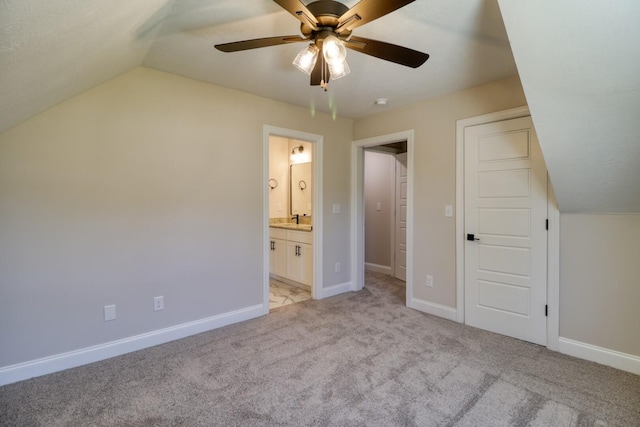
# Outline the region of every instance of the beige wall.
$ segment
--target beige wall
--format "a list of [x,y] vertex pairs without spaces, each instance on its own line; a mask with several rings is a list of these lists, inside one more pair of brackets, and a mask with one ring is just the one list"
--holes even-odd
[[[365,150],[364,155],[364,191],[363,195],[365,223],[365,262],[387,267],[391,267],[392,253],[392,247],[391,236],[393,212],[395,208],[395,155]],[[376,208],[377,202],[382,206],[379,212]]]
[[[352,122],[300,108],[145,68],[138,68],[85,92],[13,128],[0,135],[0,355],[0,367],[115,340],[260,304],[263,296],[263,213],[263,124],[323,135],[325,152],[324,251],[326,266],[341,261],[344,270],[336,275],[331,267],[324,271],[324,287],[348,281],[349,262],[349,145],[352,138]],[[104,323],[102,309],[106,304],[117,304],[117,321]],[[165,297],[165,311],[152,312],[152,298],[159,294]],[[337,216],[330,213],[332,203],[341,203],[344,212]]]
[[[355,121],[354,132],[356,139],[360,139],[413,129],[415,133],[414,166],[414,270],[413,274],[414,294],[416,298],[451,307],[456,306],[455,271],[455,219],[444,217],[444,206],[448,204],[455,205],[455,138],[456,120],[525,105],[526,101],[518,78],[514,77],[415,104]],[[434,288],[426,288],[426,274],[434,275]]]
[[[404,130],[415,129],[414,271],[415,297],[455,307],[455,219],[444,217],[444,205],[455,202],[455,120],[526,104],[518,78],[510,78],[355,121],[339,119],[281,103],[144,68],[139,68],[94,88],[0,134],[0,360],[0,367],[99,344],[262,303],[263,223],[262,133],[264,124],[324,135],[323,207],[324,287],[349,282],[350,141]],[[637,329],[640,297],[638,251],[640,216],[562,215],[560,336],[640,356]],[[118,320],[106,323],[102,321],[102,306],[117,304]],[[153,313],[152,297],[165,295],[165,311]],[[425,274],[434,274],[434,289],[424,287]],[[331,214],[333,203],[342,205],[342,214]],[[344,266],[339,274],[332,271],[336,261]]]
[[595,215],[561,214],[560,267],[560,336],[629,354],[640,356],[640,214],[630,215]]

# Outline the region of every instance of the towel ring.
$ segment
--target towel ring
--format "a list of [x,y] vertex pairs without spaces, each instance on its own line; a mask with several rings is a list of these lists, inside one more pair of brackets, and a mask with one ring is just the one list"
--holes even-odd
[[278,185],[278,181],[275,179],[269,179],[268,184],[270,188],[271,189],[275,189]]
[[299,182],[299,186],[301,190],[302,190],[306,189],[307,185],[305,181],[304,180],[300,180]]

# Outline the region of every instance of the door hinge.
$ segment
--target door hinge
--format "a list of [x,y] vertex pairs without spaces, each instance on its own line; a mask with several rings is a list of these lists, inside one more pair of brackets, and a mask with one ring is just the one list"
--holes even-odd
[[549,221],[547,218],[545,221],[545,229],[548,230],[549,228]]
[[548,305],[545,305],[545,317],[548,317]]

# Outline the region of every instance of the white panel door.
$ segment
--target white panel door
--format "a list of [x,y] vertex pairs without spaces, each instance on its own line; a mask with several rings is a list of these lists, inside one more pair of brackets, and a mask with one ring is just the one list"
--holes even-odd
[[395,277],[406,282],[406,240],[407,218],[407,152],[396,155],[396,203],[395,226]]
[[546,344],[547,241],[546,230],[547,206],[547,173],[531,118],[526,117],[465,128],[464,140],[465,148],[465,316],[466,324],[539,344]]

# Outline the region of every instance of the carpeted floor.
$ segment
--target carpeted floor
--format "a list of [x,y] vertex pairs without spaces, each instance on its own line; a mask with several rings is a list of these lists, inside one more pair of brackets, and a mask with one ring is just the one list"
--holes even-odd
[[280,308],[269,315],[149,349],[0,388],[0,425],[12,426],[300,426],[304,425],[363,426],[640,426],[640,376],[548,351],[541,347],[430,316],[404,307],[404,283],[379,274],[368,273],[365,290],[320,301],[310,300]]

